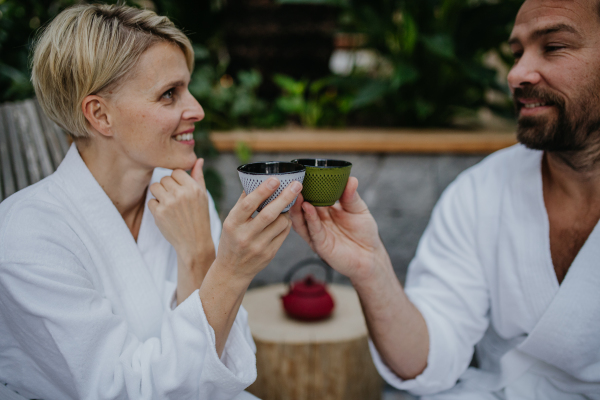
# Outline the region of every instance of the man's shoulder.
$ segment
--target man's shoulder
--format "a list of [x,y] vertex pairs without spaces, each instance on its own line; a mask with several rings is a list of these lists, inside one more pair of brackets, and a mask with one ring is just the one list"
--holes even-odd
[[524,174],[536,172],[540,167],[542,152],[537,150],[531,150],[520,144],[515,145],[498,151],[488,156],[480,162],[461,173],[457,179],[457,184],[461,181],[468,181],[473,185],[475,189],[489,190],[495,187],[502,186],[502,182],[507,182],[518,176],[522,176]]

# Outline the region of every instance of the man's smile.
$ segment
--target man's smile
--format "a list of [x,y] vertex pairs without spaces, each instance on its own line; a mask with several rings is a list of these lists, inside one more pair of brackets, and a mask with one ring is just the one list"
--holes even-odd
[[553,107],[552,103],[545,100],[537,99],[533,98],[529,99],[525,98],[520,98],[516,101],[518,102],[519,116],[535,116],[547,111]]

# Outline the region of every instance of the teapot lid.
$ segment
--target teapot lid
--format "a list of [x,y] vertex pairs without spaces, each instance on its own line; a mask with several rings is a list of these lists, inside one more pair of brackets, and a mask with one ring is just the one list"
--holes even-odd
[[295,282],[291,286],[290,294],[299,296],[304,297],[309,297],[320,296],[326,293],[326,289],[325,284],[317,280],[311,275],[307,275],[303,280]]

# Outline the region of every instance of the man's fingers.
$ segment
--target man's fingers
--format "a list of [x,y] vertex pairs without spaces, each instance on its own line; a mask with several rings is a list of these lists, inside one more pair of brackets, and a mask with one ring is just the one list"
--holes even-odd
[[358,184],[358,180],[354,177],[350,177],[348,181],[345,189],[339,201],[342,208],[346,211],[350,213],[359,213],[367,210],[368,208],[357,192]]
[[308,229],[306,225],[304,214],[302,210],[302,205],[304,201],[302,194],[299,194],[294,205],[290,210],[290,215],[294,230],[308,243],[310,243],[310,237],[308,233]]
[[325,229],[321,220],[319,217],[317,210],[314,206],[307,202],[304,202],[302,206],[304,213],[308,231],[311,240],[316,246],[324,243],[326,238],[326,234]]

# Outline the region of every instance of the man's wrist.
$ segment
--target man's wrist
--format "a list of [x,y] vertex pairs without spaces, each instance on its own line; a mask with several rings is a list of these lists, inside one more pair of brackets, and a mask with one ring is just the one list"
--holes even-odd
[[357,273],[350,277],[350,279],[354,287],[358,290],[362,288],[368,288],[372,287],[382,280],[389,279],[390,271],[394,274],[390,258],[385,248],[382,243],[380,246],[373,251],[372,256],[367,265],[362,266],[358,269]]

